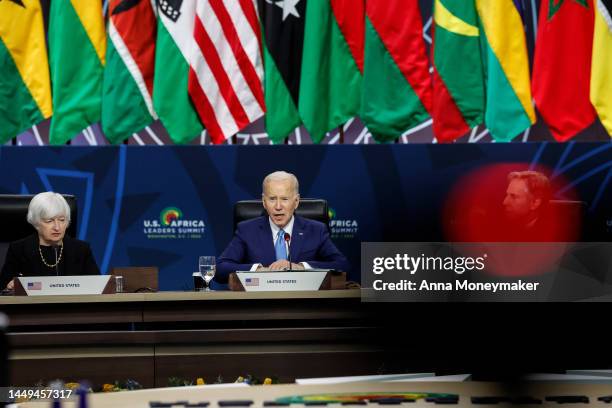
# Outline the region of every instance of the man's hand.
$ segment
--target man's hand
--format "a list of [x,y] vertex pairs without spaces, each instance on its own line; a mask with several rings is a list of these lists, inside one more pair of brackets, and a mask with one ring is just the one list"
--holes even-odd
[[289,269],[289,262],[286,260],[278,260],[271,264],[270,263],[269,269],[272,270],[278,271],[279,270],[284,270]]
[[11,290],[15,289],[14,288],[14,284],[13,280],[11,280],[6,287],[6,289]]
[[269,267],[270,270],[286,270],[290,269],[295,270],[303,270],[305,269],[303,265],[299,264],[293,263],[290,264],[287,260],[278,260],[271,264]]

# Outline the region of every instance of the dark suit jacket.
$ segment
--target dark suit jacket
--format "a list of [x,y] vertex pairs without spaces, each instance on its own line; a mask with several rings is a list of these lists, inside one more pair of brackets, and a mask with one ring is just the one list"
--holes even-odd
[[[39,239],[37,233],[26,238],[13,242],[9,246],[6,257],[5,263],[0,274],[0,289],[5,288],[9,281],[20,274],[24,276],[85,275],[95,275],[100,273],[90,248],[86,242],[65,236],[63,240],[64,247],[61,261],[56,268],[50,268],[43,264],[39,251]],[[55,258],[52,247],[43,247],[43,253],[48,264],[55,264]]]
[[[233,239],[218,259],[216,281],[222,283],[227,283],[230,272],[249,270],[255,262],[267,266],[276,261],[274,242],[268,216],[266,215],[239,223]],[[297,216],[295,216],[290,247],[291,260],[293,263],[306,262],[314,268],[348,271],[350,266],[347,260],[331,241],[327,228],[323,223]]]

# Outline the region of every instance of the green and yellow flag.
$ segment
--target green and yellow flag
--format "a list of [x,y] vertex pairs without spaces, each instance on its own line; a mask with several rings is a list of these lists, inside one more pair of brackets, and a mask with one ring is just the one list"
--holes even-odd
[[39,0],[9,0],[0,2],[0,143],[4,143],[30,127],[52,115],[52,105],[47,54],[45,42],[42,12]]
[[54,111],[49,135],[51,144],[63,144],[89,125],[100,121],[103,77],[103,71],[105,62],[106,40],[101,0],[53,0],[51,4],[48,36],[49,42],[49,61],[53,90],[53,101]]

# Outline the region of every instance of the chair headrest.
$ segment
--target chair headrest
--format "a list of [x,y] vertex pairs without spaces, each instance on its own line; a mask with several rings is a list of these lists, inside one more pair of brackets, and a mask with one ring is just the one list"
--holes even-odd
[[[295,214],[305,218],[316,220],[324,223],[329,227],[329,217],[327,201],[323,199],[305,198],[300,198],[300,202],[295,212]],[[238,224],[243,221],[265,215],[266,213],[261,200],[243,200],[236,203],[234,207],[234,231]]]
[[[0,194],[0,225],[3,225],[0,229],[0,242],[11,242],[25,237],[35,232],[34,228],[27,222],[26,218],[29,204],[34,195],[22,195]],[[67,230],[67,235],[74,237],[76,236],[77,222],[77,208],[76,197],[73,195],[63,195],[69,205],[71,214],[71,222]]]

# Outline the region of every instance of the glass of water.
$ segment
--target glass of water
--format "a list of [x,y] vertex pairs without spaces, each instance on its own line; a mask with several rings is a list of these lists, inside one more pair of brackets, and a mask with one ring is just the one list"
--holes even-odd
[[210,288],[210,283],[214,277],[216,272],[216,264],[214,256],[199,256],[199,271],[204,279],[204,290],[209,292]]

